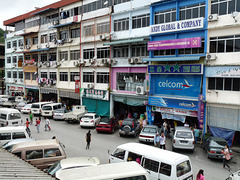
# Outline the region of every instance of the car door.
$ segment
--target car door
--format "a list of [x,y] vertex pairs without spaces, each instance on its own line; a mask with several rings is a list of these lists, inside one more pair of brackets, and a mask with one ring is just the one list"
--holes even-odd
[[159,170],[160,163],[157,161],[144,157],[142,161],[142,167],[145,168],[146,171],[148,172],[150,179],[159,180],[160,180],[159,173],[158,174]]
[[126,151],[123,149],[117,148],[110,156],[110,163],[114,163],[123,162],[125,161]]

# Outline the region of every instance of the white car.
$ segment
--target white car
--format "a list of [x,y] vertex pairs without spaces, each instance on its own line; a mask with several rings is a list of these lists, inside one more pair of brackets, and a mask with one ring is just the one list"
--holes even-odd
[[95,114],[97,113],[87,113],[81,118],[80,123],[80,127],[96,127],[100,121],[101,117],[98,115]]
[[29,113],[31,109],[32,105],[33,104],[29,104],[25,105],[21,110],[20,109],[21,113]]

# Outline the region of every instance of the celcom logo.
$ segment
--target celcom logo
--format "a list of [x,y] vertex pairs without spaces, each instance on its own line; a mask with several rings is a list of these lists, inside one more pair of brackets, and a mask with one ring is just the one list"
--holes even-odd
[[161,81],[158,83],[159,87],[162,88],[166,88],[180,90],[187,89],[185,88],[189,88],[194,85],[190,85],[188,81],[185,79],[184,80],[185,83],[179,82],[173,82],[166,80],[165,82]]

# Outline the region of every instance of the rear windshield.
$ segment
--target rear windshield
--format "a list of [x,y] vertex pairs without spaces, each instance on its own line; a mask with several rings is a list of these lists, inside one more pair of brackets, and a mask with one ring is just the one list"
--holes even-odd
[[157,129],[156,128],[146,127],[144,129],[143,127],[143,132],[145,132],[156,133],[157,131]]
[[6,120],[7,115],[5,114],[0,114],[0,119],[2,119]]
[[186,161],[185,161],[177,165],[177,177],[179,177],[190,172],[191,170],[191,166],[189,160],[188,160]]
[[83,116],[83,118],[88,119],[93,119],[93,116]]
[[55,110],[55,113],[64,113],[64,110]]
[[10,115],[9,113],[8,120],[10,120],[21,119],[21,117],[20,113],[11,113]]
[[103,118],[99,121],[107,124],[109,124],[111,122],[109,118]]
[[131,120],[123,120],[122,125],[132,125],[133,123],[133,121]]
[[225,147],[223,146],[227,145],[226,141],[216,141],[213,140],[210,142],[210,146],[217,147]]
[[32,104],[32,108],[39,108],[39,104]]
[[182,131],[177,131],[176,133],[176,137],[179,138],[192,138],[192,132]]
[[50,106],[44,106],[43,105],[42,110],[52,110],[52,107]]

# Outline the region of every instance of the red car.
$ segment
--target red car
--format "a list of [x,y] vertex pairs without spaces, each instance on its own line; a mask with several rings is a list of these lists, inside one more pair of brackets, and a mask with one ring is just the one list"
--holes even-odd
[[118,123],[114,118],[104,117],[100,120],[100,121],[98,125],[96,127],[96,131],[99,132],[108,132],[113,133],[118,127]]

